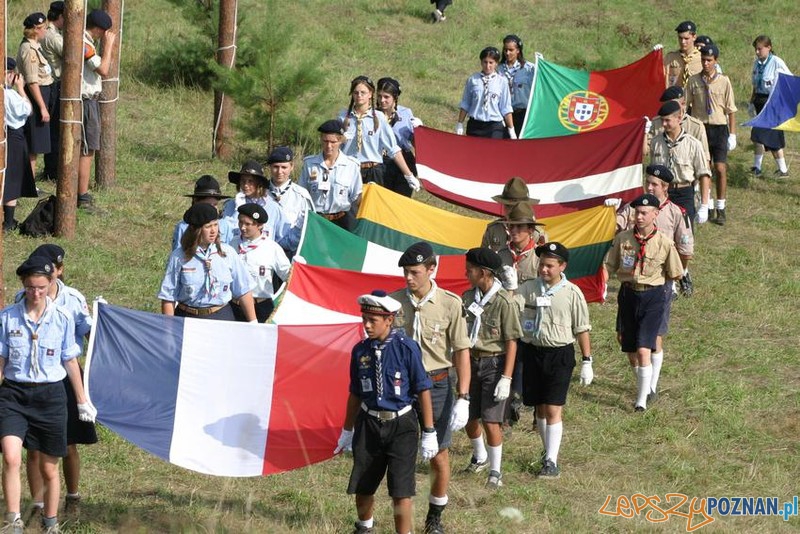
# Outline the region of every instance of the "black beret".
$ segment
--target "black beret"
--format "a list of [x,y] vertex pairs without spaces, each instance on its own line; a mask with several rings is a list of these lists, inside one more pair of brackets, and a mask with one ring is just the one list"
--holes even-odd
[[46,18],[44,14],[40,12],[32,13],[25,18],[23,22],[24,28],[31,29],[38,25],[45,23]]
[[544,254],[549,256],[553,256],[559,258],[565,262],[569,262],[569,250],[564,245],[559,242],[549,242],[535,248],[535,256],[540,257]]
[[208,223],[219,219],[219,215],[215,207],[206,203],[195,203],[184,214],[183,221],[192,226],[201,227]]
[[646,173],[647,175],[656,177],[660,179],[665,182],[671,183],[674,179],[673,175],[669,168],[663,165],[648,165],[646,169]]
[[670,86],[663,92],[660,98],[660,102],[665,102],[671,100],[679,99],[684,97],[684,90],[679,86]]
[[40,256],[48,259],[51,263],[60,264],[64,262],[65,250],[57,244],[49,243],[38,246],[29,256]]
[[657,208],[661,205],[658,198],[651,194],[643,194],[632,201],[630,205],[634,208],[644,206],[649,206]]
[[229,182],[239,185],[242,174],[243,175],[247,175],[258,178],[266,187],[268,181],[264,175],[264,171],[261,164],[254,160],[248,160],[243,163],[240,172],[230,171],[228,175]]
[[678,33],[688,32],[695,33],[697,28],[695,23],[691,21],[684,21],[679,24],[674,30]]
[[486,247],[479,247],[468,250],[466,254],[466,261],[476,266],[487,269],[494,273],[499,271],[502,265],[502,262],[498,254],[491,249]]
[[60,14],[65,11],[65,3],[66,2],[58,0],[60,1],[55,1],[50,3],[49,10],[51,12]]
[[193,194],[184,195],[185,197],[200,198],[211,197],[221,199],[232,198],[221,193],[221,189],[218,181],[212,175],[202,175],[195,183]]
[[712,44],[704,47],[700,49],[701,56],[713,56],[714,58],[718,58],[720,53],[719,49],[716,45]]
[[27,259],[17,268],[16,272],[17,276],[25,276],[38,274],[51,276],[53,272],[53,265],[49,258],[41,256],[32,256]]
[[700,35],[695,38],[695,46],[697,47],[701,47],[714,44],[712,39],[708,36],[706,35]]
[[662,105],[659,109],[658,114],[660,117],[664,117],[680,111],[681,107],[677,101],[673,100],[670,100],[662,104]]
[[324,134],[344,134],[344,126],[342,121],[338,119],[333,119],[327,121],[323,123],[318,127],[318,131]]
[[267,164],[280,163],[290,162],[293,160],[294,156],[293,152],[290,147],[284,146],[278,146],[280,147],[275,147],[269,155],[267,160]]
[[245,203],[237,208],[238,213],[245,215],[256,221],[256,223],[262,224],[266,223],[268,219],[268,215],[265,209],[257,203]]
[[14,70],[16,67],[16,63],[15,59],[11,57],[7,57],[6,60],[6,69],[7,71]]
[[401,256],[398,262],[398,266],[402,267],[405,266],[411,266],[420,264],[424,262],[435,255],[430,244],[426,242],[417,242],[409,247]]
[[87,21],[92,26],[99,28],[103,30],[109,30],[112,26],[112,20],[110,16],[104,10],[95,9],[88,14]]

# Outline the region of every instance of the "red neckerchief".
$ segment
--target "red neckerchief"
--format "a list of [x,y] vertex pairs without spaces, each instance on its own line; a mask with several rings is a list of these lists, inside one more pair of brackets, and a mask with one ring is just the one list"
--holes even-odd
[[508,248],[512,256],[513,264],[515,265],[529,253],[535,246],[535,241],[531,238],[526,246],[518,253],[516,253],[511,243],[508,244]]
[[654,225],[652,232],[648,235],[644,237],[640,236],[638,227],[634,227],[633,237],[634,236],[640,246],[637,255],[636,262],[634,265],[634,272],[637,264],[641,262],[641,264],[643,269],[644,264],[646,243],[657,234],[658,228]]
[[241,255],[245,254],[251,250],[258,248],[261,243],[264,239],[264,237],[262,234],[260,237],[246,245],[243,241],[239,243],[238,249],[238,253]]

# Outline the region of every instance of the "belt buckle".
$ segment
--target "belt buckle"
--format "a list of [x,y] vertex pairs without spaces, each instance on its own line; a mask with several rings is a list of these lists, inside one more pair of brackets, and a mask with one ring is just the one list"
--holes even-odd
[[395,413],[390,411],[378,411],[378,419],[381,421],[389,421],[394,419],[395,417]]

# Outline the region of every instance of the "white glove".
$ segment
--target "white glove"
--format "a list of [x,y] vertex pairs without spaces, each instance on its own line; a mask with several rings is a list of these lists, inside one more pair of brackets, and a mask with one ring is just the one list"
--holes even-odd
[[303,256],[298,254],[296,254],[292,259],[293,262],[301,263],[302,264],[306,264],[307,262]]
[[458,122],[455,129],[455,133],[458,135],[464,135],[464,126],[462,122]]
[[645,126],[644,128],[645,134],[649,133],[652,127],[652,122],[649,118],[645,116]]
[[585,386],[590,385],[594,377],[592,365],[592,360],[583,361],[580,373],[580,385]]
[[423,121],[416,117],[412,117],[411,122],[412,126],[415,128],[423,126]]
[[108,304],[107,300],[101,295],[100,296],[96,296],[94,300],[99,303],[106,304]]
[[439,446],[436,431],[432,432],[423,432],[420,443],[421,455],[424,461],[428,461],[435,457],[439,451]]
[[756,110],[754,105],[751,101],[748,106],[748,113],[749,117],[753,118],[757,116]]
[[511,266],[505,265],[501,267],[500,278],[499,276],[503,288],[508,291],[515,291],[518,287],[518,277],[516,269]]
[[604,200],[604,205],[607,207],[612,207],[616,208],[620,206],[621,202],[621,198],[608,198]]
[[97,415],[97,409],[88,402],[86,403],[77,403],[78,412],[78,416],[80,421],[94,423]]
[[458,399],[454,405],[449,424],[450,430],[453,432],[459,431],[465,427],[469,418],[469,401],[465,399]]
[[338,440],[337,446],[334,450],[334,454],[338,454],[341,452],[352,452],[353,430],[347,430],[343,428],[341,432],[340,436]]
[[517,139],[517,136],[514,128],[512,127],[507,128],[507,129],[510,139],[515,140]]
[[657,44],[653,46],[653,50],[655,51],[663,49],[663,45],[661,44]]
[[511,377],[503,375],[498,382],[495,388],[494,393],[494,398],[495,402],[501,402],[507,399],[510,395],[511,381]]
[[253,324],[258,324],[258,320],[257,319],[253,319],[255,320],[248,321],[248,323]]
[[404,176],[404,177],[408,184],[411,189],[415,192],[420,190],[421,186],[419,179],[412,174],[410,174]]
[[697,211],[696,220],[698,224],[702,224],[707,223],[709,214],[707,206],[700,206]]
[[731,151],[735,149],[737,145],[736,134],[729,134],[728,141],[728,150]]

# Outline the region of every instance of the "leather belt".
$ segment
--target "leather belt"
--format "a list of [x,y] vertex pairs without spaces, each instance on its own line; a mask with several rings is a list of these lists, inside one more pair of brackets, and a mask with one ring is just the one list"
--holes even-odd
[[428,375],[432,381],[437,382],[447,379],[449,376],[449,367],[444,369],[440,369],[428,372]]
[[660,286],[655,286],[651,285],[634,283],[630,282],[625,282],[621,285],[628,289],[639,292],[647,291],[658,287]]
[[[270,298],[254,298],[254,302],[255,304],[259,304],[264,302],[268,300],[273,300]],[[230,302],[235,305],[239,306],[240,304],[240,299],[236,299],[232,298]]]
[[410,404],[406,406],[397,411],[371,410],[362,401],[361,405],[361,409],[369,415],[381,421],[387,421],[392,420],[403,415],[407,413],[413,408]]
[[669,189],[679,189],[688,187],[693,186],[693,182],[690,182],[686,183],[671,183],[669,187]]
[[360,164],[361,169],[366,169],[373,168],[375,167],[384,164],[381,162],[382,163],[374,162],[364,162]]
[[206,316],[215,313],[225,307],[225,305],[199,308],[191,307],[182,303],[178,303],[177,308],[192,316]]
[[347,211],[340,211],[342,212],[330,213],[323,213],[319,215],[321,215],[326,219],[330,221],[334,221],[342,218],[346,215]]
[[483,358],[501,356],[505,354],[504,352],[492,352],[476,350],[471,350],[471,354],[473,358]]

